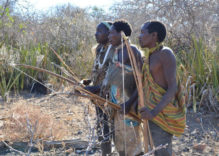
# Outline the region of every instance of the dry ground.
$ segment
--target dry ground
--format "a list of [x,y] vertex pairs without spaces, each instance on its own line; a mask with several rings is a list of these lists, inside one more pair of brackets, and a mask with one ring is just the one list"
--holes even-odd
[[[15,118],[16,113],[13,112],[15,107],[23,107],[28,106],[29,110],[41,110],[37,114],[43,117],[45,116],[45,120],[53,122],[53,128],[57,127],[56,128],[51,135],[43,136],[37,135],[34,141],[38,139],[44,139],[45,136],[47,140],[57,139],[55,140],[72,140],[77,139],[87,141],[89,141],[90,133],[92,129],[91,128],[95,126],[95,119],[96,121],[95,111],[94,107],[88,99],[80,98],[73,96],[69,97],[69,96],[65,94],[49,95],[43,96],[39,96],[27,93],[24,93],[23,96],[12,96],[8,103],[3,103],[1,100],[0,119],[0,140],[4,140],[12,138],[13,134],[8,134],[13,132],[14,130],[5,132],[5,128],[8,118]],[[178,138],[174,137],[173,142],[173,148],[175,152],[175,155],[180,156],[206,155],[219,156],[219,115],[212,113],[204,113],[205,111],[203,109],[202,113],[193,113],[193,111],[188,108],[187,117],[187,127],[185,132],[182,136]],[[74,150],[62,148],[60,149],[53,149],[49,151],[40,152],[34,151],[30,155],[77,155]],[[17,152],[12,152],[6,148],[0,150],[0,155],[15,155]],[[18,136],[17,141],[23,141],[20,139],[25,139],[28,140],[28,137],[20,137]],[[100,151],[96,151],[93,155],[100,155]],[[17,133],[20,135],[28,135],[26,131],[26,133]],[[20,131],[24,130],[27,127],[23,127]],[[38,119],[41,123],[42,118]],[[28,118],[26,114],[25,119]],[[24,111],[26,109],[20,109]],[[37,118],[35,115],[33,118]],[[48,126],[43,126],[48,128]],[[24,120],[24,122],[28,120]],[[56,133],[60,135],[56,135]]]

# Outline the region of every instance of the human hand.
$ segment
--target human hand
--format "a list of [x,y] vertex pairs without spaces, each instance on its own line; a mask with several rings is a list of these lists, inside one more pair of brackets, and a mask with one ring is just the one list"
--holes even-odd
[[145,107],[144,107],[139,110],[141,117],[141,119],[145,119],[150,120],[154,118],[155,117],[152,112]]

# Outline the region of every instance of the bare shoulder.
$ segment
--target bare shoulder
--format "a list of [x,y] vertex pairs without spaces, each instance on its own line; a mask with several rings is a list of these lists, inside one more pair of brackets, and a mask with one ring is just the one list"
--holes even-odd
[[167,63],[175,63],[176,62],[176,58],[174,53],[173,53],[172,49],[171,49],[168,47],[163,47],[163,48],[159,54],[162,61],[162,62]]

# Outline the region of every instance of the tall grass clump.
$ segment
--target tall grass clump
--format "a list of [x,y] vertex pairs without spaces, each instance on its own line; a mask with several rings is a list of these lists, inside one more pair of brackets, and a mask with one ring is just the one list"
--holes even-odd
[[45,45],[39,45],[28,48],[22,47],[18,48],[14,48],[8,45],[4,44],[0,49],[0,56],[1,60],[0,67],[0,85],[1,95],[5,101],[7,98],[10,90],[18,91],[26,88],[30,86],[33,81],[32,79],[26,76],[25,76],[23,72],[27,73],[27,74],[35,79],[45,80],[47,77],[45,74],[36,72],[36,71],[30,69],[20,68],[19,68],[22,72],[18,71],[16,66],[14,67],[11,65],[16,64],[26,64],[45,68],[49,66],[47,54],[48,54],[48,47],[45,43]]
[[219,90],[219,53],[218,48],[219,44],[217,44],[217,48],[213,49],[215,48],[208,47],[202,39],[197,39],[193,37],[191,46],[188,52],[183,50],[182,51],[178,53],[178,56],[179,62],[183,64],[185,68],[185,72],[181,73],[181,77],[187,77],[187,82],[188,97],[188,103],[193,103],[193,108],[196,113],[196,109],[197,111],[196,105],[199,104],[199,107],[204,104],[207,105],[208,109],[209,109],[216,112],[219,110],[218,104],[219,100],[218,101],[219,95],[218,96]]
[[[34,81],[33,79],[37,79],[39,81],[44,82],[46,81],[55,84],[57,83],[57,79],[50,77],[46,74],[32,69],[28,69],[21,67],[14,67],[10,65],[15,64],[25,64],[35,66],[49,70],[55,72],[59,74],[64,74],[61,69],[63,65],[61,63],[53,53],[48,44],[39,44],[27,47],[22,47],[14,48],[11,46],[4,44],[0,49],[0,85],[1,95],[4,100],[7,100],[10,90],[18,91],[30,88]],[[93,60],[93,56],[91,50],[92,45],[85,45],[80,48],[77,53],[73,50],[56,50],[60,55],[66,63],[79,78],[80,79],[87,77],[89,77],[92,65]],[[61,68],[57,68],[58,65]],[[19,69],[20,71],[16,70]],[[23,74],[26,73],[27,75]],[[29,75],[30,77],[26,76]]]

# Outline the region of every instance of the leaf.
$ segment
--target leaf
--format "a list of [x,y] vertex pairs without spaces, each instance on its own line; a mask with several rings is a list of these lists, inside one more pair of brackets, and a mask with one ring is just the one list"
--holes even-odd
[[9,16],[9,21],[10,19],[11,23],[14,23],[14,21],[13,17]]

